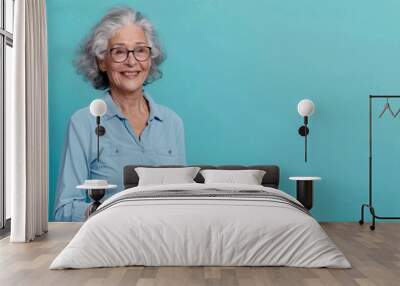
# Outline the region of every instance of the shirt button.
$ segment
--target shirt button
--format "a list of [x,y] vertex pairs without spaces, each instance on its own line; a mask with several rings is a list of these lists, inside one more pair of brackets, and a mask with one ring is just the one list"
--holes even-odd
[[172,154],[172,150],[168,150],[168,154],[171,155]]

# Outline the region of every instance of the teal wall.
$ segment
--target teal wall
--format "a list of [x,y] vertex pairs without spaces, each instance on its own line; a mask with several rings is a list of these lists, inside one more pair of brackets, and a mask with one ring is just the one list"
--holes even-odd
[[[75,73],[71,63],[78,44],[88,31],[109,8],[117,4],[128,4],[146,14],[157,27],[168,57],[163,67],[164,78],[146,88],[158,102],[173,108],[185,121],[188,164],[278,164],[281,168],[281,189],[291,194],[295,194],[295,184],[286,178],[295,175],[319,175],[324,179],[316,183],[313,214],[320,221],[350,221],[359,219],[359,205],[367,200],[368,172],[368,94],[400,93],[400,1],[350,0],[325,1],[317,0],[254,0],[240,1],[218,0],[177,0],[161,1],[151,0],[109,1],[87,0],[48,0],[49,72],[50,172],[49,214],[52,218],[59,161],[68,119],[74,111],[87,105],[100,94]],[[376,167],[375,194],[377,211],[381,215],[400,214],[400,191],[398,177],[400,166],[399,146],[400,140],[399,119],[377,119],[374,150],[379,158],[373,163]],[[304,163],[303,140],[296,132],[302,121],[296,110],[298,101],[304,98],[312,99],[317,107],[310,123],[309,162]],[[375,106],[378,114],[385,102],[378,102]],[[391,102],[396,108],[400,108],[400,100]]]

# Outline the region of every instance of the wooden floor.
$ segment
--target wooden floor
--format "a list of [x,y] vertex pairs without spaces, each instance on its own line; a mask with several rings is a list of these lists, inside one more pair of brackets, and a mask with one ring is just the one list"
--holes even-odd
[[377,223],[377,228],[374,232],[369,230],[368,225],[361,226],[356,223],[322,223],[323,227],[349,260],[354,268],[348,270],[336,269],[314,269],[279,267],[131,267],[76,270],[48,270],[49,265],[54,258],[59,253],[80,227],[80,223],[50,223],[48,235],[28,244],[10,244],[7,237],[0,241],[0,286],[35,285],[66,285],[70,286],[81,285],[135,285],[139,286],[165,285],[169,286],[190,285],[225,285],[229,286],[240,285],[291,285],[380,285],[385,286],[400,285],[400,223],[385,223]]

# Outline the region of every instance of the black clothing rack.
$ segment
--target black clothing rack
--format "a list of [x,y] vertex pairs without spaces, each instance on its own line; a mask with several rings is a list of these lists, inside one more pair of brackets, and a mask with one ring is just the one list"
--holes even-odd
[[365,207],[369,208],[372,218],[372,224],[370,227],[371,231],[375,229],[375,219],[389,220],[394,219],[400,219],[400,217],[384,217],[376,215],[375,208],[373,207],[372,196],[372,103],[373,99],[379,99],[400,98],[400,95],[370,95],[369,98],[369,204],[362,204],[361,209],[361,218],[359,222],[361,226],[364,222],[364,209]]

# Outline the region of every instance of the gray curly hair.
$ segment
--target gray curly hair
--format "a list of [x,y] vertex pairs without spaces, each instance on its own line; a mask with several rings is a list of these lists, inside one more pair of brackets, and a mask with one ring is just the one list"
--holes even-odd
[[116,30],[126,25],[131,24],[140,26],[143,30],[151,48],[151,60],[152,62],[149,74],[144,84],[148,84],[162,77],[162,73],[159,66],[165,59],[165,55],[161,49],[160,43],[156,32],[151,22],[140,13],[129,7],[118,7],[110,10],[107,13],[92,29],[88,36],[82,41],[76,57],[74,61],[74,65],[79,75],[80,74],[97,89],[105,89],[109,88],[109,82],[107,74],[99,69],[97,59],[103,59],[108,46],[108,40],[112,37]]

